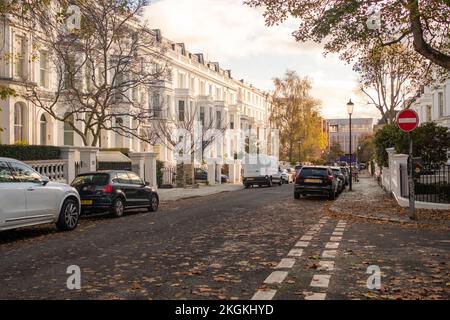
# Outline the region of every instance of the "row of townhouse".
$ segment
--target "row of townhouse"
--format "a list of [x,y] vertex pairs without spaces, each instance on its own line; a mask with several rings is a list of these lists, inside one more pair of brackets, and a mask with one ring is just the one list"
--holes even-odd
[[424,87],[420,95],[411,106],[419,115],[420,124],[432,121],[439,125],[444,126],[450,129],[450,77],[442,83],[438,85],[428,86]]
[[[269,128],[268,119],[270,100],[269,95],[240,80],[233,79],[230,70],[223,70],[217,62],[206,61],[203,54],[193,54],[187,51],[184,43],[175,43],[163,37],[159,30],[152,30],[153,34],[166,46],[165,56],[169,62],[172,76],[170,81],[166,81],[150,92],[141,93],[142,99],[153,113],[172,114],[180,118],[195,109],[201,122],[214,117],[216,122],[228,127],[232,133],[228,142],[233,148],[232,152],[238,152],[238,138],[242,130],[253,129],[260,143],[265,143]],[[37,53],[33,51],[33,33],[12,23],[8,19],[4,19],[0,29],[1,50],[0,69],[0,86],[15,89],[17,95],[8,97],[0,102],[0,143],[11,144],[23,141],[33,145],[82,146],[83,141],[68,124],[54,119],[44,111],[25,99],[22,94],[25,89],[24,82],[33,83],[50,93],[58,80],[54,67],[48,58],[48,54],[44,49]],[[150,145],[134,137],[120,135],[110,131],[103,131],[99,143],[100,148],[128,148],[134,152],[156,151],[160,160],[174,163],[174,152],[171,147],[164,143],[157,145]],[[112,121],[128,124],[132,122],[132,118],[125,115]]]

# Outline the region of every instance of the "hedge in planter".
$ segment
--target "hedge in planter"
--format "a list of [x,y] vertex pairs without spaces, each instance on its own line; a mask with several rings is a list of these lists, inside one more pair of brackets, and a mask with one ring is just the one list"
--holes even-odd
[[22,161],[52,160],[60,159],[60,148],[53,146],[45,146],[23,145],[0,145],[0,157],[4,157],[16,159]]

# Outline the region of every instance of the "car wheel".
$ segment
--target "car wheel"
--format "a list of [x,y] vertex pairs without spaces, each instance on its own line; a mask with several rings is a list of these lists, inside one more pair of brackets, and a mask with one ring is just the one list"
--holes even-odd
[[280,180],[279,183],[280,186],[284,185],[283,184],[283,180]]
[[151,196],[149,209],[150,212],[156,212],[158,209],[159,205],[159,201],[157,197],[153,195],[154,196]]
[[269,178],[268,187],[272,187],[273,185],[272,180],[273,179]]
[[78,202],[73,199],[67,199],[63,205],[56,225],[59,230],[66,231],[74,230],[77,226],[80,215]]
[[116,218],[122,217],[123,216],[125,207],[124,202],[122,198],[118,198],[116,199],[115,199],[112,206],[110,210],[112,216]]
[[294,198],[298,200],[299,199],[301,198],[301,194],[297,192],[295,193],[294,194]]

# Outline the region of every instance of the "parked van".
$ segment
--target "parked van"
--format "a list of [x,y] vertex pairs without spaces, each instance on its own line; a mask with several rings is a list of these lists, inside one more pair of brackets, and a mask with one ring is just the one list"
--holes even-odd
[[263,155],[246,155],[243,160],[243,183],[246,188],[256,185],[260,186],[265,185],[270,187],[274,184],[282,184],[281,172],[279,172],[278,162],[278,158],[273,156]]

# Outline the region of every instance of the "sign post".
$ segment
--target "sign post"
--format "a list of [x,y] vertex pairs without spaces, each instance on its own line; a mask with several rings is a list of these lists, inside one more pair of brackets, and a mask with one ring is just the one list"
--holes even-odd
[[415,210],[415,195],[414,172],[413,149],[413,141],[411,136],[411,132],[417,128],[419,122],[419,118],[418,114],[414,111],[410,109],[406,109],[398,113],[397,121],[399,128],[403,131],[408,133],[409,143],[408,173],[409,197],[409,203],[410,219],[414,220],[416,219]]

